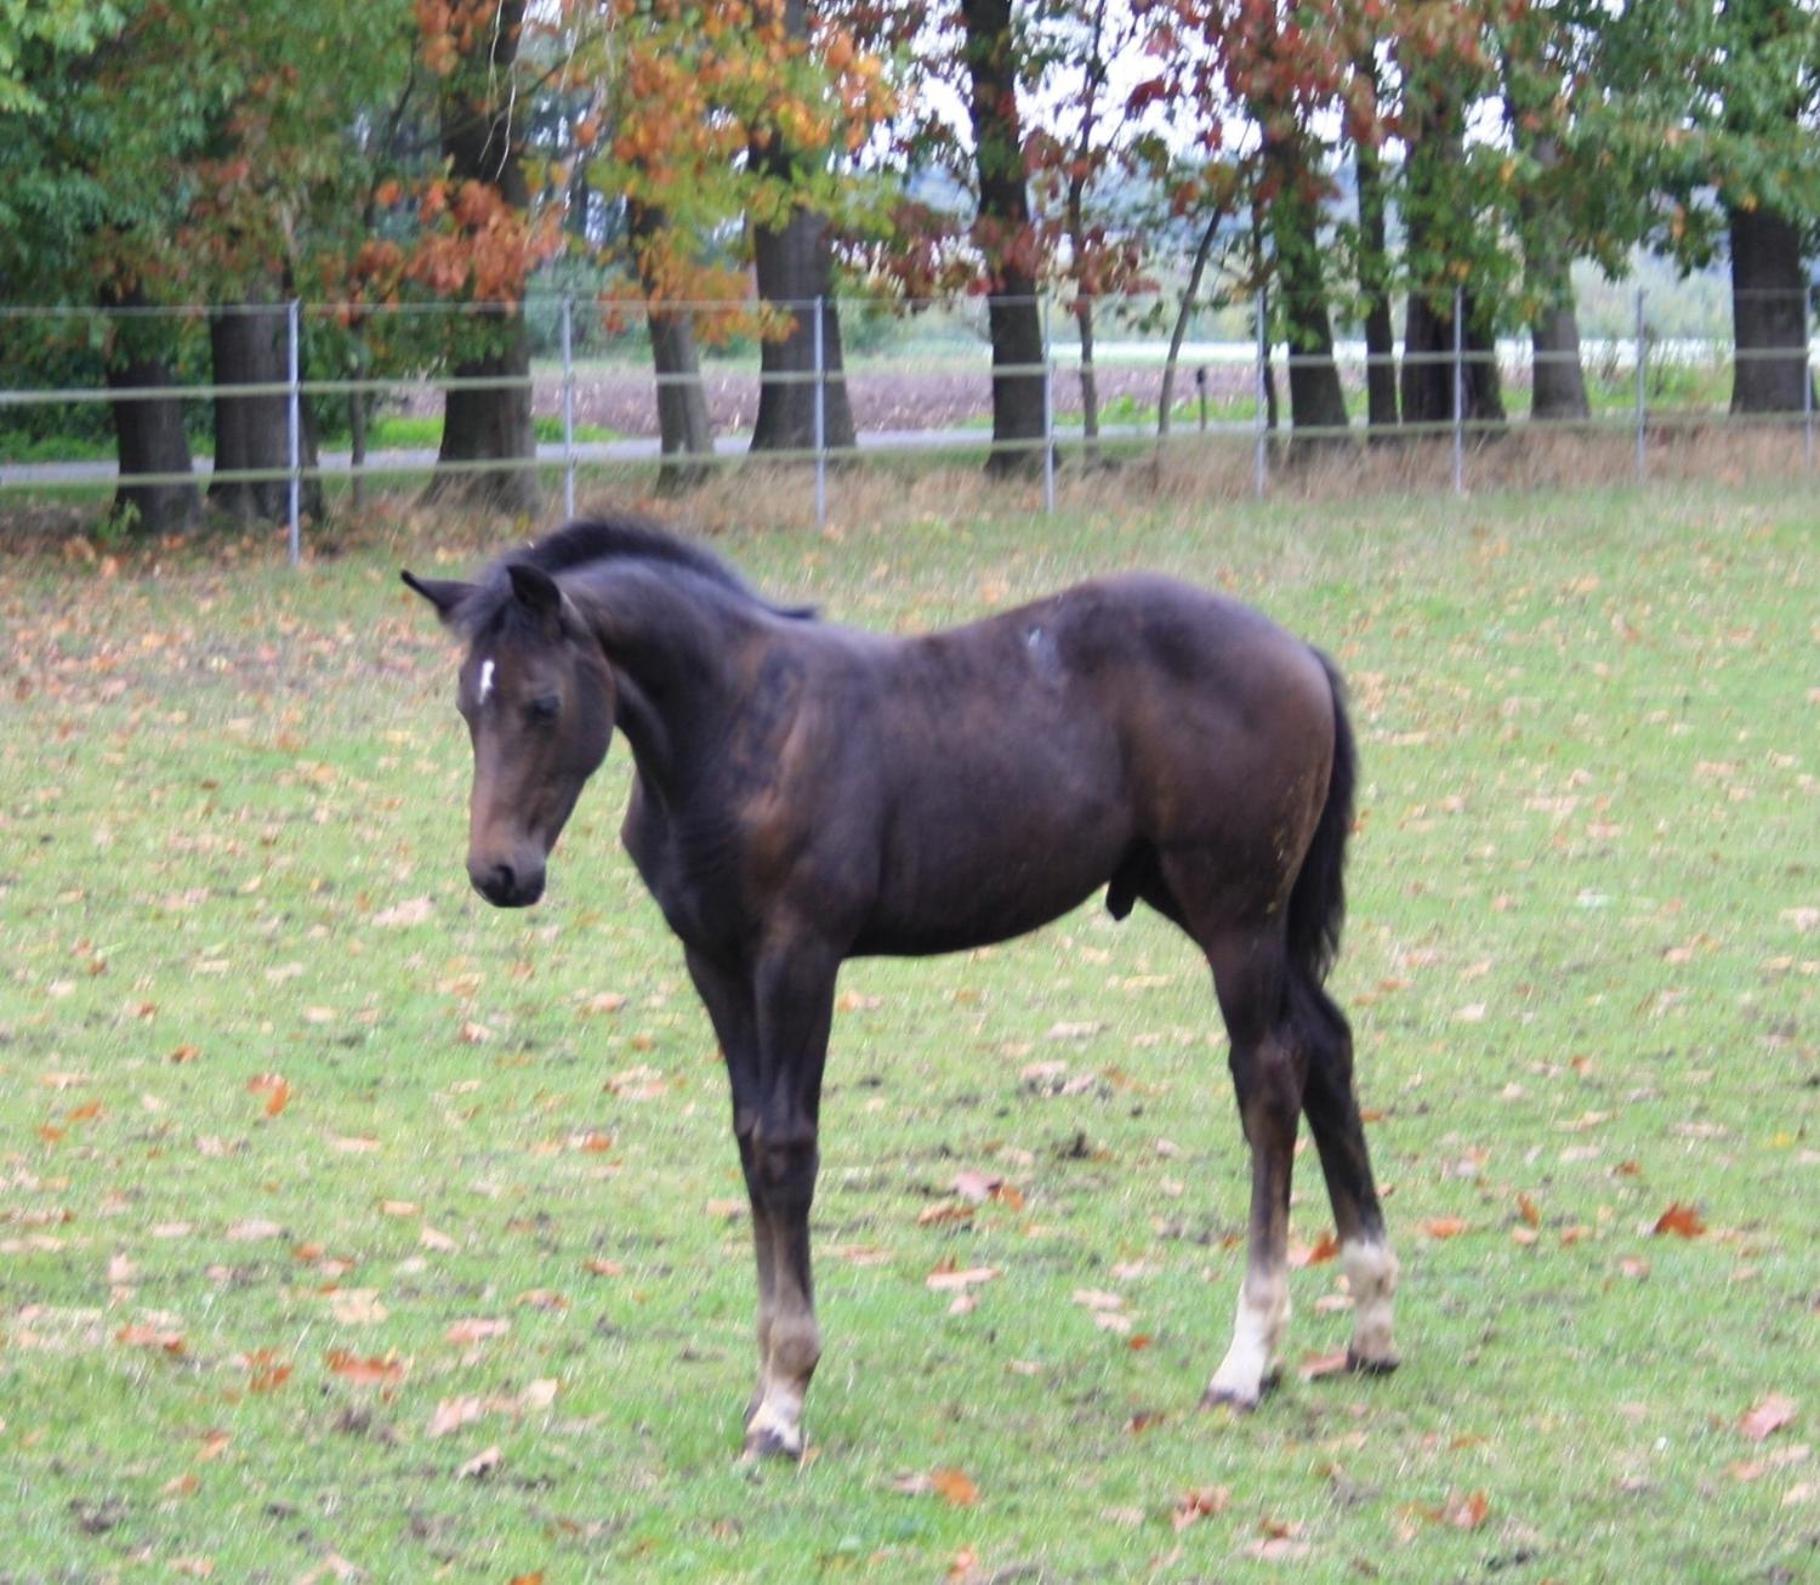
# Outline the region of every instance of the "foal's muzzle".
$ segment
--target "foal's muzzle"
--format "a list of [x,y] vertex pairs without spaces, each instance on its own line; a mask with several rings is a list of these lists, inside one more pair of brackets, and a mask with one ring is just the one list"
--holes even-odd
[[469,873],[473,886],[490,903],[499,907],[514,908],[528,906],[537,902],[543,894],[545,886],[545,872],[541,865],[534,869],[516,868],[509,862],[469,863]]

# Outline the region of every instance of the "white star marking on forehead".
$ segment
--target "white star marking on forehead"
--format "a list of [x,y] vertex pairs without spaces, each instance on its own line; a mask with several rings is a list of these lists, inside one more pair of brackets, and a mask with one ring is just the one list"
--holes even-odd
[[486,659],[480,669],[477,694],[478,702],[485,704],[492,690],[494,669],[494,660]]

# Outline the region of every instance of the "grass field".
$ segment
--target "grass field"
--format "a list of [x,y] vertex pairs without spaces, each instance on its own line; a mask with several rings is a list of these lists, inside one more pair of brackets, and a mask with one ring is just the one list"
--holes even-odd
[[[468,765],[445,638],[394,576],[470,565],[477,537],[391,528],[293,576],[272,552],[224,546],[116,567],[43,556],[0,569],[0,1581],[1235,1580],[1800,1580],[1820,1569],[1820,998],[1820,497],[1717,489],[1197,509],[1164,504],[1036,518],[1019,495],[962,516],[971,478],[810,530],[729,531],[719,545],[758,582],[856,624],[905,630],[954,621],[1109,566],[1154,565],[1235,591],[1334,652],[1351,678],[1364,767],[1348,936],[1334,982],[1357,1027],[1362,1095],[1403,1269],[1400,1374],[1381,1381],[1298,1373],[1252,1418],[1194,1408],[1229,1333],[1247,1177],[1205,970],[1165,924],[1087,909],[1028,941],[945,961],[853,964],[844,975],[824,1116],[817,1278],[827,1350],[807,1413],[812,1457],[801,1469],[734,1464],[751,1365],[752,1274],[718,1058],[671,941],[614,841],[628,773],[619,747],[557,852],[544,905],[505,916],[471,895],[462,869]],[[1292,1362],[1331,1354],[1349,1330],[1338,1264],[1310,1258],[1329,1223],[1312,1154],[1298,1170]],[[969,1309],[930,1275],[985,1268]],[[977,1206],[953,1189],[962,1172],[1005,1182]]]

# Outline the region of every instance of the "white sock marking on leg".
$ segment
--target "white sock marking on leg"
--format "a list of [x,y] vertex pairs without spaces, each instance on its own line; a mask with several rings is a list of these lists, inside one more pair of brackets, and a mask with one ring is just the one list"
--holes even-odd
[[1377,1363],[1393,1362],[1397,1358],[1393,1336],[1393,1299],[1400,1264],[1387,1244],[1377,1242],[1349,1241],[1342,1246],[1341,1260],[1354,1301],[1353,1353],[1360,1359]]

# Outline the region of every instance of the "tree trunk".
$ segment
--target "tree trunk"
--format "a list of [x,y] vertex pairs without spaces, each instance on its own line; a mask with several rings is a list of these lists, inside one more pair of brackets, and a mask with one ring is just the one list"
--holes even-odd
[[754,452],[811,450],[815,444],[815,302],[823,308],[822,382],[823,440],[828,449],[852,449],[855,433],[844,376],[838,313],[832,294],[831,259],[826,218],[812,211],[798,208],[783,228],[754,230],[756,288],[762,301],[781,306],[788,317],[788,332],[778,339],[767,335],[761,344],[761,391],[750,450]]
[[1728,210],[1735,349],[1732,413],[1800,413],[1810,379],[1805,304],[1808,282],[1801,255],[1799,231],[1784,215],[1761,206],[1748,211],[1735,207]]
[[1075,310],[1078,326],[1080,353],[1079,379],[1082,400],[1083,458],[1088,465],[1097,465],[1100,460],[1099,433],[1099,402],[1094,357],[1093,298],[1086,296],[1080,299]]
[[[536,477],[528,332],[519,303],[499,303],[492,314],[465,322],[464,334],[476,338],[477,351],[460,350],[451,372],[458,380],[507,380],[506,386],[448,390],[438,469],[425,493],[425,502],[451,501],[514,515],[535,515],[542,497]],[[462,62],[440,104],[441,147],[454,186],[473,180],[494,187],[512,209],[527,210],[531,196],[522,164],[522,138],[514,114],[521,109],[509,83],[520,42],[526,0],[497,0],[496,14],[478,30],[475,53]],[[517,466],[485,467],[492,462]]]
[[[1446,426],[1454,418],[1455,336],[1452,300],[1437,309],[1422,292],[1411,292],[1406,311],[1405,348],[1401,387],[1403,423],[1412,425]],[[1460,363],[1463,420],[1480,426],[1501,425],[1506,421],[1494,340],[1470,292],[1464,298],[1466,327]]]
[[1397,367],[1390,290],[1390,264],[1386,233],[1386,207],[1381,152],[1361,142],[1355,145],[1355,170],[1360,231],[1359,273],[1361,293],[1365,306],[1364,330],[1367,354],[1367,424],[1375,432],[1393,430],[1398,422]]
[[[829,449],[852,449],[855,435],[844,371],[838,312],[834,296],[830,227],[825,215],[793,203],[782,227],[753,227],[756,285],[761,301],[782,306],[787,316],[787,333],[778,340],[768,336],[761,342],[761,388],[750,451],[807,451],[815,446],[815,302],[823,304],[821,393],[824,443]],[[801,157],[774,134],[766,148],[752,147],[752,163],[779,182],[795,185]],[[784,0],[785,33],[795,41],[809,38],[809,21],[805,0]]]
[[658,478],[659,493],[682,493],[703,483],[710,470],[706,463],[670,460],[676,457],[710,457],[713,452],[713,432],[700,372],[699,356],[690,312],[666,305],[648,247],[661,235],[667,223],[664,213],[632,200],[628,205],[628,221],[646,304],[647,322],[656,379],[661,462]]
[[1590,417],[1590,405],[1585,385],[1575,310],[1570,293],[1538,311],[1531,327],[1533,358],[1532,421],[1583,421]]
[[1276,181],[1267,217],[1273,241],[1289,349],[1288,377],[1292,438],[1305,445],[1312,439],[1330,442],[1349,426],[1344,394],[1334,357],[1334,346],[1319,250],[1317,206],[1305,160],[1292,142],[1266,134],[1265,169]]
[[1025,473],[1041,470],[1046,423],[1045,347],[1031,247],[1030,221],[1017,97],[1017,59],[1012,39],[1012,0],[961,0],[980,203],[974,235],[991,272],[988,318],[992,355],[993,448],[986,467],[991,474]]
[[[201,495],[193,478],[161,483],[134,483],[136,475],[191,475],[192,461],[184,428],[181,399],[174,395],[115,400],[108,405],[117,436],[119,478],[110,516],[149,536],[190,530],[201,518]],[[109,359],[105,377],[111,390],[162,390],[175,384],[161,353],[135,344],[152,332],[129,318],[121,323],[116,356]],[[103,307],[141,307],[143,296],[136,290],[123,295],[103,294]]]
[[1173,393],[1180,352],[1218,229],[1228,212],[1220,208],[1210,215],[1198,241],[1186,287],[1173,326],[1160,389],[1158,427],[1159,438],[1167,437],[1170,430]]
[[[288,396],[281,391],[263,395],[217,396],[214,403],[215,457],[207,497],[211,508],[243,524],[284,522],[288,518],[290,453]],[[210,323],[213,376],[216,385],[282,385],[289,378],[288,309],[262,292],[252,292],[246,302],[213,312]],[[321,480],[307,477],[300,484],[300,512],[318,521],[322,516]],[[306,470],[317,466],[312,425],[300,425],[301,462]],[[241,471],[275,474],[258,480],[224,477]]]
[[[1525,266],[1530,293],[1537,305],[1531,325],[1533,361],[1531,418],[1535,421],[1583,421],[1591,416],[1584,378],[1569,261],[1566,256],[1565,225],[1548,201],[1527,190],[1520,200]],[[1553,170],[1560,162],[1559,145],[1551,136],[1533,140],[1530,152],[1543,173]],[[1525,119],[1514,87],[1508,91],[1512,136],[1522,145],[1529,136],[1523,131]]]

